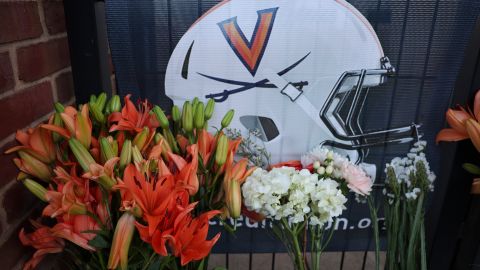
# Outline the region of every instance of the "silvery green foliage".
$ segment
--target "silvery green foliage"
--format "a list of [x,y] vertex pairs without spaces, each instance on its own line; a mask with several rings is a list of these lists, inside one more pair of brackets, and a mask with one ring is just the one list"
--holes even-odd
[[430,192],[434,190],[434,186],[433,184],[436,177],[434,173],[430,169],[429,164],[424,153],[426,145],[426,141],[417,141],[410,150],[406,157],[401,158],[399,157],[394,158],[390,163],[386,164],[385,171],[387,175],[386,180],[386,185],[383,191],[389,200],[389,203],[392,203],[394,199],[400,198],[404,198],[407,200],[416,200],[418,196],[421,192]]
[[237,129],[231,129],[227,128],[225,132],[226,136],[230,139],[234,140],[242,137],[242,138],[242,141],[239,146],[237,153],[237,155],[247,158],[251,164],[257,167],[267,168],[270,164],[270,153],[262,146],[258,145],[255,141],[254,137],[259,137],[259,130],[249,130],[248,137],[243,137],[242,136],[241,132]]

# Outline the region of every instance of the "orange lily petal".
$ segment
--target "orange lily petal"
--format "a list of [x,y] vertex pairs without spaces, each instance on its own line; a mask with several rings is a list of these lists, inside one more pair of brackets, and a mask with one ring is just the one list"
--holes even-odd
[[468,139],[468,135],[463,134],[459,132],[456,130],[449,128],[445,128],[447,129],[443,129],[437,134],[436,139],[436,143],[438,143],[441,141],[459,141],[463,140]]

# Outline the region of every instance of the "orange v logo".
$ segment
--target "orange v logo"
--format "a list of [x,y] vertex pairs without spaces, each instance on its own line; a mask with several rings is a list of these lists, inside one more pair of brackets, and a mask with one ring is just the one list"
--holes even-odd
[[264,54],[273,26],[278,7],[267,9],[257,11],[258,15],[257,23],[256,23],[253,34],[249,42],[240,28],[237,22],[237,17],[234,17],[219,23],[218,24],[230,46],[244,65],[254,77],[258,67]]

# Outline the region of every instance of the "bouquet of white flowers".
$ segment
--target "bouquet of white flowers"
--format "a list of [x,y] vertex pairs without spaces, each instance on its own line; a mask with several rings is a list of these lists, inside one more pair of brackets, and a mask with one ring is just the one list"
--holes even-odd
[[[361,168],[353,164],[343,157],[323,147],[317,147],[307,154],[303,156],[301,161],[290,161],[276,165],[269,171],[258,167],[246,180],[242,187],[242,191],[245,206],[249,211],[253,211],[273,220],[273,231],[278,238],[283,241],[294,262],[296,269],[319,269],[320,254],[325,248],[333,235],[335,219],[346,209],[345,205],[347,201],[346,194],[349,190],[365,196],[371,192],[372,181]],[[308,266],[305,257],[308,233],[311,241],[311,266]],[[330,224],[328,231],[326,229],[326,224]]]

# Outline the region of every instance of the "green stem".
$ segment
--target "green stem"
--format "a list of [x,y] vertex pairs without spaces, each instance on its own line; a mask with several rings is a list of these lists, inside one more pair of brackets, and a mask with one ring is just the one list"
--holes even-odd
[[379,237],[379,233],[378,222],[377,211],[375,207],[375,205],[373,201],[372,196],[368,196],[368,203],[372,220],[373,226],[375,245],[375,269],[378,270],[380,269],[380,256]]
[[303,270],[305,269],[304,265],[304,261],[301,248],[298,240],[298,236],[296,228],[293,230],[290,229],[288,222],[285,218],[282,218],[281,221],[283,225],[288,232],[289,232],[293,242],[293,247],[294,257],[296,264],[297,270]]
[[102,269],[106,269],[105,263],[103,257],[103,253],[102,255],[100,250],[98,251],[96,251],[96,253],[98,257],[101,268]]
[[420,226],[420,222],[422,221],[421,214],[422,216],[423,202],[423,198],[424,196],[423,191],[419,196],[415,214],[409,240],[407,252],[407,261],[408,269],[416,269],[417,265],[416,266],[415,255],[415,246],[417,241],[417,237],[419,232]]
[[425,239],[425,228],[424,223],[422,220],[420,236],[421,255],[421,270],[427,270],[426,250]]

